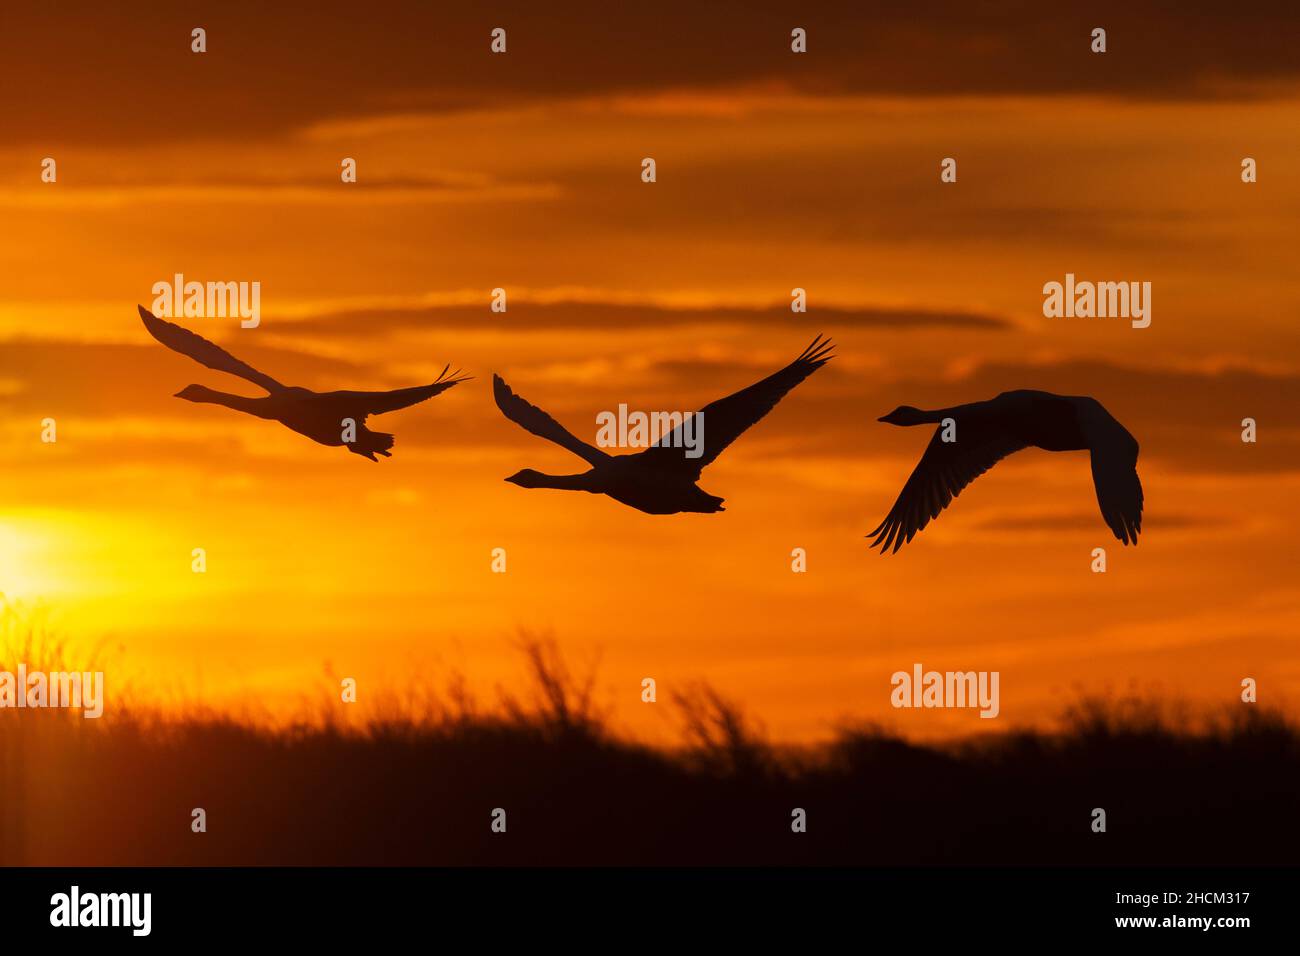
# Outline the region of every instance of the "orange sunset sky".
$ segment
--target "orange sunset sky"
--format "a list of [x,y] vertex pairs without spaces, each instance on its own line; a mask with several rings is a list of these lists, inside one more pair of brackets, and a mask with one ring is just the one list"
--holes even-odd
[[[77,650],[105,647],[108,686],[166,703],[254,706],[274,715],[333,706],[339,676],[357,677],[364,706],[444,684],[454,669],[485,697],[522,686],[519,629],[552,633],[575,671],[597,664],[599,696],[625,730],[651,740],[672,732],[672,691],[704,679],[782,739],[816,739],[848,716],[924,737],[1043,722],[1081,692],[1130,691],[1228,705],[1248,675],[1271,705],[1298,701],[1296,549],[1300,456],[1296,246],[1300,193],[1300,62],[1293,56],[1297,9],[1252,5],[1249,21],[1209,17],[1210,4],[1010,5],[997,15],[956,3],[803,7],[797,4],[502,5],[383,3],[286,7],[249,3],[13,6],[0,19],[0,588],[26,609],[44,607]],[[997,466],[899,554],[880,558],[863,539],[888,510],[929,436],[875,422],[896,405],[938,406],[982,399],[1014,387],[1094,395],[1139,438],[1146,511],[1140,546],[1124,549],[1100,520],[1085,455],[1026,451]],[[602,409],[698,409],[793,360],[819,331],[834,337],[838,354],[705,471],[701,487],[727,499],[722,515],[647,516],[594,495],[524,490],[501,480],[521,468],[576,472],[581,462],[505,420],[490,398],[493,371],[589,442]],[[181,321],[280,380],[313,388],[388,388],[431,381],[448,361],[476,379],[374,424],[398,437],[393,458],[376,465],[265,422],[171,397],[188,382],[254,394],[150,340],[135,311],[170,276],[262,283],[261,327],[211,317]],[[1001,671],[1001,716],[891,710],[889,676],[912,667]],[[1152,282],[1152,324],[1042,317],[1043,285],[1070,272],[1081,279]],[[661,705],[639,702],[644,676],[657,678]],[[494,26],[508,30],[507,54],[488,52]],[[358,183],[340,183],[341,158],[357,159]],[[939,183],[942,158],[957,158],[958,182]],[[790,313],[792,288],[807,289],[808,314]],[[488,311],[494,287],[508,290],[508,313]],[[789,52],[795,26],[808,30],[808,53]],[[207,29],[208,53],[189,51],[193,27]],[[1095,26],[1108,29],[1108,52],[1089,52]],[[792,548],[808,550],[808,573],[791,573]],[[1257,444],[1239,440],[1245,416],[1259,421]],[[41,183],[42,158],[57,159],[58,183]],[[1242,158],[1258,161],[1259,182],[1241,182]],[[208,573],[190,572],[194,547],[207,549]],[[1110,554],[1107,574],[1089,571],[1097,546]],[[658,182],[641,182],[642,157],[656,159]],[[43,418],[57,420],[57,443],[41,443]],[[507,549],[508,573],[490,572],[496,547]]]

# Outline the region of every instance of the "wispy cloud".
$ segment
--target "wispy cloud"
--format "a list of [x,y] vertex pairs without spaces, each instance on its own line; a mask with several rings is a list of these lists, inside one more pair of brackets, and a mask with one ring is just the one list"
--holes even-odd
[[[728,0],[703,7],[678,0],[652,7],[622,6],[615,15],[595,0],[568,4],[564,31],[553,29],[552,13],[520,4],[495,7],[491,22],[473,7],[434,7],[412,0],[387,4],[381,18],[340,0],[318,3],[309,17],[252,3],[230,3],[202,12],[210,50],[199,57],[188,50],[195,14],[162,0],[145,0],[127,29],[115,10],[87,5],[77,12],[77,31],[69,31],[64,7],[20,6],[7,13],[1,51],[11,83],[5,134],[11,141],[142,141],[270,137],[323,120],[411,111],[462,111],[603,94],[644,98],[642,109],[669,109],[688,87],[719,116],[727,113],[718,89],[771,86],[823,97],[875,94],[920,98],[961,94],[1097,95],[1128,98],[1241,98],[1294,88],[1299,70],[1291,44],[1300,16],[1293,5],[1266,3],[1251,9],[1251,43],[1234,42],[1212,0],[1190,0],[1174,8],[1116,3],[1092,7],[1085,19],[1068,6],[1019,2],[994,14],[959,0],[935,0],[923,7],[836,6],[793,12]],[[508,28],[509,54],[491,56],[487,32],[496,24]],[[1089,51],[1090,30],[1100,23],[1110,34],[1110,52],[1099,58]],[[791,55],[788,38],[793,25],[808,30],[809,54]],[[171,108],[179,95],[189,108]]]

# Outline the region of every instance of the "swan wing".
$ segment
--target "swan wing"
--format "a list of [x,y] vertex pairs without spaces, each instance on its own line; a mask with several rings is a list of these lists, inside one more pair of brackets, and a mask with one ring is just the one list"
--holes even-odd
[[880,546],[882,554],[892,549],[894,553],[941,513],[965,487],[1008,455],[1028,447],[1026,442],[1001,430],[967,422],[960,424],[956,442],[942,441],[942,426],[936,430],[924,454],[905,484],[895,503],[883,521],[867,536],[873,538],[872,547]]
[[208,368],[241,377],[272,393],[285,390],[285,386],[248,365],[208,340],[180,326],[155,316],[140,305],[139,312],[146,328],[154,338],[170,349],[187,356]]
[[1111,453],[1107,449],[1091,451],[1091,467],[1098,503],[1103,517],[1117,539],[1126,544],[1136,544],[1140,533],[1144,498],[1141,484],[1136,469],[1136,457]]
[[425,385],[382,391],[338,391],[327,394],[331,397],[346,401],[359,409],[366,415],[377,415],[405,408],[433,397],[463,381],[469,380],[473,376],[461,376],[459,371],[448,376],[449,365],[435,382]]
[[506,417],[527,431],[557,444],[587,461],[594,467],[607,462],[611,456],[577,438],[544,411],[515,394],[499,375],[493,375],[493,390],[496,403]]
[[[656,467],[679,469],[697,478],[704,467],[713,461],[738,437],[772,410],[791,390],[832,358],[833,344],[819,335],[800,356],[784,368],[756,383],[733,394],[708,404],[695,415],[700,417],[696,422],[684,422],[644,453]],[[685,439],[688,426],[703,437],[703,448],[698,457],[687,457]]]

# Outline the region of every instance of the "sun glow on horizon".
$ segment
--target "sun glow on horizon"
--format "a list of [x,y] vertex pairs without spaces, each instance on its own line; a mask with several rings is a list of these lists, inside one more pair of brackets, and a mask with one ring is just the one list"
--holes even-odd
[[55,534],[42,519],[22,515],[0,514],[0,595],[7,604],[19,602],[26,604],[38,603],[45,599],[66,592],[69,588],[68,582],[61,579],[55,565],[58,547]]

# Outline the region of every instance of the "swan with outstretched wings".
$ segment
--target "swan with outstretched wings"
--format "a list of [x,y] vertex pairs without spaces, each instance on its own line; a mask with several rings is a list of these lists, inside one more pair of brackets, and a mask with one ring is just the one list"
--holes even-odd
[[[1098,503],[1103,519],[1120,542],[1136,545],[1141,527],[1144,494],[1136,469],[1139,443],[1097,400],[1086,396],[1062,396],[1042,391],[1020,390],[1004,392],[991,400],[927,411],[903,405],[878,420],[900,426],[939,424],[927,448],[886,517],[870,535],[873,547],[895,552],[936,518],[967,485],[1009,455],[1032,446],[1050,451],[1088,450]],[[945,420],[951,420],[952,440],[945,440]]]
[[449,364],[434,383],[386,391],[344,391],[316,392],[300,387],[284,385],[195,333],[156,316],[141,306],[138,310],[147,330],[160,343],[208,368],[240,377],[266,391],[267,396],[249,397],[220,392],[195,383],[187,386],[174,396],[194,402],[217,404],[267,420],[273,420],[325,446],[342,446],[375,462],[378,455],[389,457],[395,440],[391,434],[373,431],[366,427],[367,417],[394,411],[426,400],[469,378],[457,372],[448,374]]
[[[763,380],[722,399],[709,403],[696,413],[700,421],[686,421],[649,448],[635,453],[612,455],[577,438],[544,411],[514,393],[500,376],[493,376],[495,402],[506,417],[530,433],[546,439],[582,458],[591,467],[586,472],[569,475],[550,475],[526,468],[504,480],[522,487],[585,491],[607,496],[649,514],[671,514],[683,512],[711,513],[723,511],[723,499],[706,492],[697,485],[703,468],[715,460],[739,436],[770,412],[784,396],[831,358],[832,343],[819,336],[794,362]],[[703,438],[702,448],[684,441],[687,429]]]

